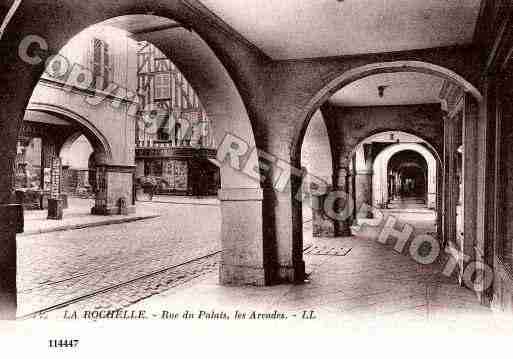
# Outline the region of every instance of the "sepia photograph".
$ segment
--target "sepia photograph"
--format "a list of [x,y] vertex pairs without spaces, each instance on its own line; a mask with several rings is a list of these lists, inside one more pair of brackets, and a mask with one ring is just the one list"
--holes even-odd
[[473,357],[503,356],[513,332],[513,1],[501,0],[0,0],[0,342],[6,354],[45,357],[189,355],[246,357],[274,347],[276,356],[307,357],[329,355],[318,348],[340,346],[331,355],[370,356],[450,355]]

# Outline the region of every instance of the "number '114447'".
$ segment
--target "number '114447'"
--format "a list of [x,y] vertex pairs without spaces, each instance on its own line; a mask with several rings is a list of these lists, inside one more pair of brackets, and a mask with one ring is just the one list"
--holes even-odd
[[49,342],[49,347],[52,348],[74,348],[78,346],[79,340],[77,339],[50,339]]

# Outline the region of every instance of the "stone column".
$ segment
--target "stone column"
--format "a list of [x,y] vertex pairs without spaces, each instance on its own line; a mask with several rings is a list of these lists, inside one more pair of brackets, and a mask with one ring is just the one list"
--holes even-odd
[[[484,101],[481,105],[477,131],[479,139],[478,162],[484,164],[478,168],[477,194],[476,245],[479,249],[477,254],[479,254],[476,259],[491,267],[494,265],[494,254],[497,237],[495,221],[497,201],[496,193],[502,195],[502,191],[496,191],[497,178],[496,153],[496,131],[499,126],[496,120],[497,107],[496,106],[496,98],[497,94],[496,85],[496,80],[493,76],[489,76],[484,84],[483,93]],[[483,305],[490,306],[493,296],[493,285],[492,287],[478,294]]]
[[269,284],[271,280],[271,273],[268,243],[264,243],[263,210],[263,191],[259,188],[221,188],[218,193],[218,197],[221,202],[222,222],[221,236],[222,250],[220,270],[220,285],[254,285],[263,286]]
[[462,120],[463,132],[462,140],[463,142],[463,203],[464,212],[463,213],[464,241],[462,245],[463,252],[471,258],[475,257],[477,209],[477,178],[479,166],[477,155],[477,149],[478,145],[477,138],[478,106],[470,94],[466,93],[464,99],[463,122]]
[[300,176],[296,174],[291,176],[291,193],[289,193],[289,203],[291,203],[292,217],[292,234],[292,257],[290,261],[286,261],[292,265],[287,267],[284,272],[283,267],[278,271],[280,278],[285,278],[290,282],[295,282],[297,283],[305,281],[305,263],[303,259],[303,251],[304,247],[303,236],[303,202],[306,198],[303,193],[307,175],[306,167],[302,167]]
[[456,124],[454,118],[444,117],[444,157],[443,180],[444,184],[443,193],[443,212],[444,244],[448,244],[456,240],[456,201],[455,197],[456,189],[456,142]]
[[370,207],[372,204],[372,171],[357,171],[355,177],[355,189],[357,218],[372,218],[372,211],[361,211],[359,210],[364,203]]
[[6,116],[0,123],[0,130],[5,134],[4,145],[0,149],[1,154],[0,159],[0,266],[0,320],[13,320],[16,318],[17,304],[17,291],[16,274],[17,258],[16,233],[23,233],[23,207],[19,204],[15,204],[13,192],[14,186],[14,168],[16,152],[16,138],[17,134],[15,121],[8,121],[9,117],[7,112]]
[[19,204],[0,204],[0,216],[2,219],[0,222],[0,310],[0,320],[14,320],[16,316],[17,306],[17,287],[16,282],[17,264],[16,253],[17,255],[16,238],[16,233],[23,233],[23,207]]
[[437,237],[439,242],[443,242],[443,236],[444,230],[443,226],[444,222],[443,208],[444,202],[444,198],[442,194],[444,185],[444,178],[443,173],[444,173],[442,165],[439,160],[437,163],[437,176],[436,199],[437,224]]
[[[96,166],[96,183],[97,191],[95,201],[95,205],[91,210],[91,214],[102,215],[110,215],[135,213],[135,207],[132,203],[133,179],[133,174],[135,171],[135,166],[115,165],[100,164]],[[120,206],[125,209],[120,211]],[[120,201],[124,202],[123,207]]]
[[[324,205],[325,212],[328,209],[340,215],[340,219],[334,219],[334,236],[351,236],[351,231],[352,211],[353,209],[349,183],[348,184],[350,172],[347,167],[342,167],[333,170],[333,192],[341,192],[345,194],[345,198],[339,198],[333,202],[333,209],[330,203]],[[327,199],[329,202],[330,193]]]
[[313,237],[331,237],[335,236],[335,221],[331,218],[326,215],[324,208],[325,202],[329,192],[331,191],[331,187],[320,190],[316,187],[310,186],[310,197],[312,213],[312,223]]
[[273,281],[277,283],[289,283],[300,282],[304,280],[305,266],[302,256],[303,252],[303,244],[301,220],[301,209],[302,203],[300,200],[301,192],[299,192],[300,186],[295,185],[295,182],[300,182],[301,178],[292,176],[290,180],[291,185],[284,188],[264,188],[264,221],[265,225],[264,236],[264,242],[269,244],[268,247],[273,268]]
[[356,197],[355,188],[355,170],[354,168],[349,171],[348,170],[347,179],[347,193],[350,197],[349,198],[350,204],[353,209],[348,220],[349,220],[349,224],[352,225],[356,219],[356,212],[354,209],[356,206],[355,195]]

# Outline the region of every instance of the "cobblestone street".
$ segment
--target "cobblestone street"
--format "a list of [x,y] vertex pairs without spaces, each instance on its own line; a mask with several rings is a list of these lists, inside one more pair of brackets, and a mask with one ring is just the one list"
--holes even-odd
[[[160,217],[134,222],[18,237],[18,298],[19,304],[18,317],[96,292],[103,289],[219,251],[220,215],[220,208],[211,201],[204,203],[197,199],[196,204],[155,203],[145,202],[138,203],[138,210],[158,213]],[[218,256],[212,256],[162,273],[157,276],[143,280],[135,286],[128,286],[121,290],[104,294],[104,300],[96,297],[94,306],[106,306],[121,307],[153,294],[160,292],[180,281],[216,269]]]

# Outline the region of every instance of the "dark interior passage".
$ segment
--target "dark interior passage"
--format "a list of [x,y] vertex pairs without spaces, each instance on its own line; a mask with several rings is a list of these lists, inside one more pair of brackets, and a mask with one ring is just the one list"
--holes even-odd
[[418,153],[414,151],[409,150],[402,151],[394,155],[390,160],[388,166],[388,189],[390,202],[388,207],[408,208],[415,207],[417,208],[426,206],[427,200],[427,164],[424,158]]

